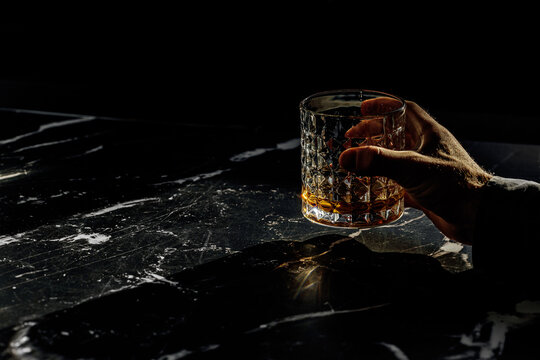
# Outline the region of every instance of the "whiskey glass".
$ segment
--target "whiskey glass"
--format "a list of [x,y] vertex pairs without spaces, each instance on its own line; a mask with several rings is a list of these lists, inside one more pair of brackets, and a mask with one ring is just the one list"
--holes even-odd
[[406,104],[402,98],[379,91],[353,89],[316,93],[306,98],[300,104],[301,133],[302,199],[302,214],[309,220],[318,224],[330,226],[358,228],[372,227],[387,224],[400,218],[404,208],[404,189],[393,180],[382,176],[365,176],[360,173],[349,172],[339,166],[339,156],[345,149],[367,145],[374,145],[390,149],[401,150],[405,149],[405,110]]

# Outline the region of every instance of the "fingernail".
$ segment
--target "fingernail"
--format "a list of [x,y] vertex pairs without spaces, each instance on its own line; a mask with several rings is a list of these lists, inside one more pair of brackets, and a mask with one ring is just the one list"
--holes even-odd
[[348,149],[341,153],[341,154],[339,158],[339,163],[341,167],[349,171],[354,171],[354,170],[356,166],[356,154],[354,150],[355,149]]

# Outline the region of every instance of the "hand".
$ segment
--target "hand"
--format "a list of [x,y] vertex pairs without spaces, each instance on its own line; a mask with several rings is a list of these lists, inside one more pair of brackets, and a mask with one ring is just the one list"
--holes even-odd
[[[363,175],[386,176],[395,180],[406,190],[405,201],[406,205],[422,210],[433,222],[443,234],[452,239],[468,244],[472,244],[477,213],[480,201],[479,190],[492,177],[473,160],[450,132],[436,121],[414,102],[406,101],[406,150],[400,151],[392,150],[370,145],[346,149],[339,158],[340,166],[348,170]],[[350,130],[351,134],[357,131],[379,131],[377,118]]]

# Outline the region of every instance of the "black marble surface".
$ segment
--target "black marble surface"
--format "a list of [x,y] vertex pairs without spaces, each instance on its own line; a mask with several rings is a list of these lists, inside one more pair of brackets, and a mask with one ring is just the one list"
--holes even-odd
[[[300,215],[299,135],[297,125],[277,129],[268,124],[254,126],[156,121],[152,122],[6,109],[0,110],[0,329],[1,359],[70,358],[150,358],[165,359],[243,357],[248,358],[293,358],[454,359],[537,359],[540,355],[538,343],[540,303],[490,279],[482,278],[472,270],[471,248],[453,242],[443,236],[421,212],[408,208],[401,219],[386,226],[362,230],[333,229],[312,224]],[[474,142],[463,143],[477,161],[498,175],[540,180],[539,145]]]

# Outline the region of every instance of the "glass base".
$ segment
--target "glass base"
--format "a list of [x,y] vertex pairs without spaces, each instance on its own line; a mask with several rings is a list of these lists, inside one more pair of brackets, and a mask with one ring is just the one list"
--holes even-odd
[[[322,209],[316,205],[312,205],[308,202],[302,199],[302,212],[303,216],[312,222],[318,224],[332,227],[365,228],[373,227],[387,224],[399,219],[402,216],[404,208],[404,198],[398,199],[390,199],[381,206],[374,207],[371,203],[367,205],[367,209],[363,211],[343,213],[335,211],[330,212]],[[366,208],[365,203],[363,207]]]

